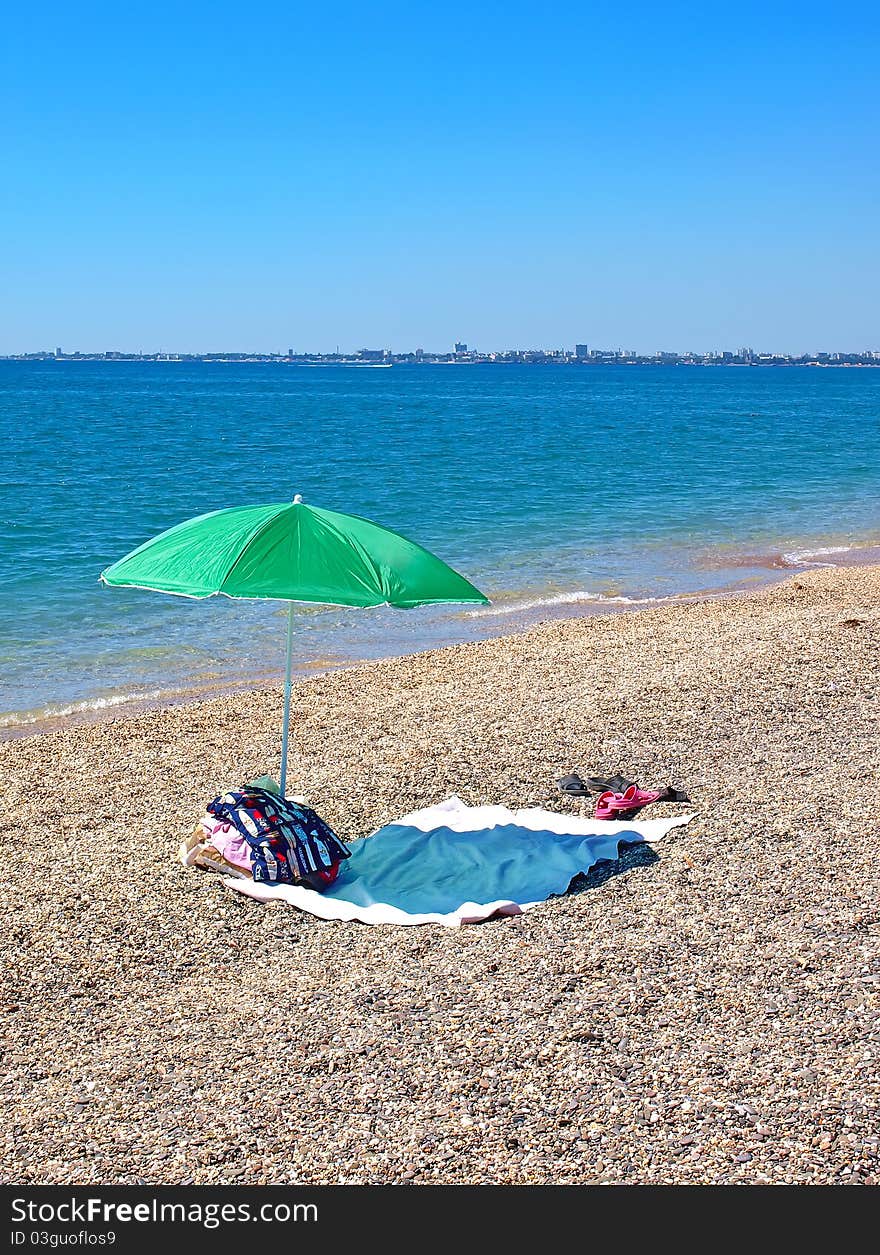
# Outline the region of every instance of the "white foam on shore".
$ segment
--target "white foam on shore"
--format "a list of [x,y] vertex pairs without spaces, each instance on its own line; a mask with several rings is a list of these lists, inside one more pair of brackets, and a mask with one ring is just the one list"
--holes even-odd
[[630,597],[622,595],[608,595],[585,590],[493,605],[465,613],[465,617],[474,618],[522,613],[541,608],[586,603],[610,605],[650,605],[687,600],[690,594],[682,594],[660,597]]
[[821,559],[851,552],[856,547],[852,545],[845,545],[841,546],[830,546],[811,549],[796,550],[782,554],[782,563],[786,566],[809,566],[832,567],[837,564],[833,562],[823,561]]
[[62,706],[49,705],[38,710],[0,714],[0,728],[18,727],[75,714],[101,711],[113,707],[157,699],[166,694],[164,690],[154,690],[146,692],[121,694],[85,700]]

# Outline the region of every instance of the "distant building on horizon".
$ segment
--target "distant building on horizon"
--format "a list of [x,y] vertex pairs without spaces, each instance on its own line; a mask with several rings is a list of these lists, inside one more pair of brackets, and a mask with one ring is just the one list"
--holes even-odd
[[467,343],[461,342],[456,342],[454,348],[454,352],[457,354],[464,354],[468,352],[468,347]]
[[580,360],[588,358],[589,354],[587,344],[575,344],[575,357]]
[[60,359],[63,355],[61,347],[56,347],[55,350],[54,355],[56,359]]

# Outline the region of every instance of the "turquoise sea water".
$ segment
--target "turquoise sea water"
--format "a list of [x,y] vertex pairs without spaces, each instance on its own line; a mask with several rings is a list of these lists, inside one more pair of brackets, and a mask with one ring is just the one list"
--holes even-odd
[[282,607],[275,603],[199,602],[98,586],[102,568],[163,528],[211,508],[304,496],[311,503],[365,515],[412,536],[468,576],[494,600],[487,611],[450,607],[412,611],[300,608],[296,622],[297,663],[301,671],[499,633],[538,619],[759,582],[807,564],[841,560],[880,539],[880,371],[851,369],[431,366],[384,369],[171,363],[0,363],[0,728],[60,712],[141,697],[279,676],[286,628]]

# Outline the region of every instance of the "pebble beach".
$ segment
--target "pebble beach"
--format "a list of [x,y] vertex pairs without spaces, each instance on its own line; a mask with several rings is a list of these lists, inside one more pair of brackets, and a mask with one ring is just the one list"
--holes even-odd
[[647,786],[686,789],[692,807],[653,806],[646,814],[694,813],[652,850],[636,846],[529,913],[457,929],[376,927],[325,921],[232,894],[217,877],[182,869],[175,852],[216,793],[277,767],[281,691],[269,689],[133,714],[0,743],[2,830],[2,1181],[14,1184],[299,1184],[876,1183],[880,1180],[880,874],[875,847],[880,811],[880,566],[813,570],[756,593],[538,625],[524,633],[336,671],[295,685],[288,792],[301,792],[344,839],[355,839],[410,811],[456,794],[465,801],[590,814],[589,802],[563,797],[554,783],[567,772],[625,774]]

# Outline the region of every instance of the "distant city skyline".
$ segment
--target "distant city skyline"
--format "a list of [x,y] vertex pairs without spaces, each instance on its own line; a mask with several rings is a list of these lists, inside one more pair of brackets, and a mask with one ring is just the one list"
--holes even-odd
[[844,349],[809,351],[793,354],[770,351],[744,346],[734,349],[716,349],[708,352],[661,350],[646,355],[634,349],[594,347],[585,342],[575,343],[574,348],[513,348],[481,351],[463,341],[455,341],[450,350],[396,350],[390,347],[347,350],[336,349],[327,353],[298,350],[290,345],[287,350],[269,351],[230,350],[189,353],[182,351],[158,351],[152,352],[117,350],[89,351],[65,351],[61,345],[52,350],[36,350],[19,354],[0,354],[0,360],[101,361],[163,361],[321,363],[395,364],[470,363],[574,364],[585,365],[624,363],[738,365],[822,365],[827,364],[880,365],[880,349]]
[[260,0],[247,11],[227,0],[157,1],[148,12],[95,0],[82,8],[50,0],[38,7],[8,6],[0,51],[4,194],[0,199],[4,299],[0,304],[0,354],[21,353],[39,344],[198,353],[216,345],[273,346],[331,351],[338,345],[400,345],[446,345],[450,327],[473,345],[566,345],[573,329],[590,344],[699,352],[749,343],[785,353],[880,345],[880,164],[876,159],[880,6],[856,0],[839,15],[812,1],[764,5],[745,0],[733,10],[635,1],[624,11],[602,2],[561,1],[543,12],[514,0],[504,6],[450,0],[440,11],[389,0],[368,15],[350,0],[323,9],[297,0]]

